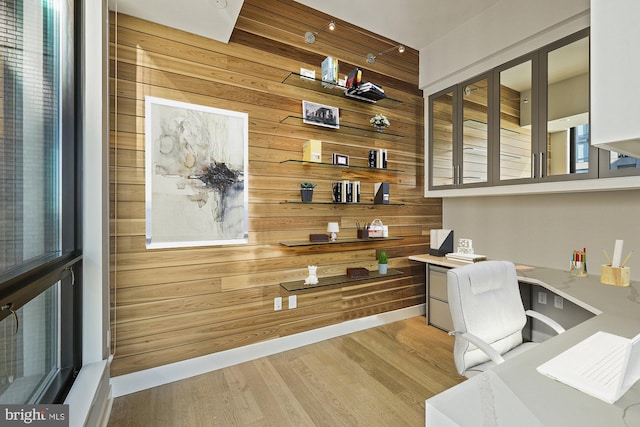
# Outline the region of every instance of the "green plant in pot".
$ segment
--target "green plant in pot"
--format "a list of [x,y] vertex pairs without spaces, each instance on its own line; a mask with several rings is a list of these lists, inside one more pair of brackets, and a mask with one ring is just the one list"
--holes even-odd
[[312,200],[313,194],[313,190],[316,186],[317,185],[309,182],[302,182],[304,183],[300,183],[300,187],[301,199],[302,202],[311,202]]
[[378,272],[381,274],[387,274],[388,266],[388,257],[386,253],[386,252],[383,251],[379,253],[378,258]]

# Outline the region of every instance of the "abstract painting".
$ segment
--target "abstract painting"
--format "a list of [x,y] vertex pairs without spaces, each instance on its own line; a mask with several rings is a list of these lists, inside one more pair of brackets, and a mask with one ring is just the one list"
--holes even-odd
[[248,243],[248,115],[243,113],[147,96],[145,100],[145,172],[146,248],[162,248]]

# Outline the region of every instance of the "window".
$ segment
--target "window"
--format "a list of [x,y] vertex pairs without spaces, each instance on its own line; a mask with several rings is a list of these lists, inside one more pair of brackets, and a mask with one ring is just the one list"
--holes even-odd
[[0,40],[0,109],[2,116],[0,133],[0,280],[0,403],[7,404],[61,402],[72,381],[81,361],[79,335],[76,330],[80,284],[79,241],[77,209],[79,205],[78,192],[75,124],[74,6],[71,0],[8,0],[0,3],[0,26],[3,30]]

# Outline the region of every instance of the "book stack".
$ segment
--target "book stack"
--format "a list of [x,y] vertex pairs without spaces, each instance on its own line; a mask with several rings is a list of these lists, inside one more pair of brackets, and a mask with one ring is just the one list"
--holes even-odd
[[446,258],[451,260],[463,262],[472,263],[484,260],[486,260],[486,256],[477,254],[454,253],[449,253],[445,255]]
[[356,87],[352,87],[348,89],[345,93],[346,96],[367,101],[374,102],[378,100],[386,98],[386,95],[382,87],[376,85],[370,82],[362,82]]
[[326,57],[322,62],[321,67],[322,83],[323,87],[332,88],[338,83],[338,59],[331,57]]
[[332,194],[333,198],[333,202],[338,203],[359,203],[361,199],[360,186],[360,181],[352,181],[344,180],[342,181],[334,182],[332,186],[333,192]]
[[369,150],[368,164],[369,168],[380,168],[387,169],[387,149],[379,149],[377,150]]

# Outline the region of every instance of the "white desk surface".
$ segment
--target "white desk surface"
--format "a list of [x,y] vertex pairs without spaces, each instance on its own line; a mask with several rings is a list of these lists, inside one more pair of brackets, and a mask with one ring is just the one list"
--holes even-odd
[[[631,338],[640,332],[640,282],[634,282],[628,287],[619,287],[600,284],[598,275],[591,274],[586,277],[574,277],[567,271],[535,267],[531,269],[518,269],[518,279],[523,282],[540,285],[590,311],[597,315],[540,345],[480,375],[474,377],[426,401],[426,423],[428,427],[441,426],[599,426],[640,426],[640,382],[636,383],[616,404],[608,404],[538,373],[536,367],[589,336],[600,330]],[[413,260],[448,267],[455,267],[463,264],[428,255],[409,256]]]

